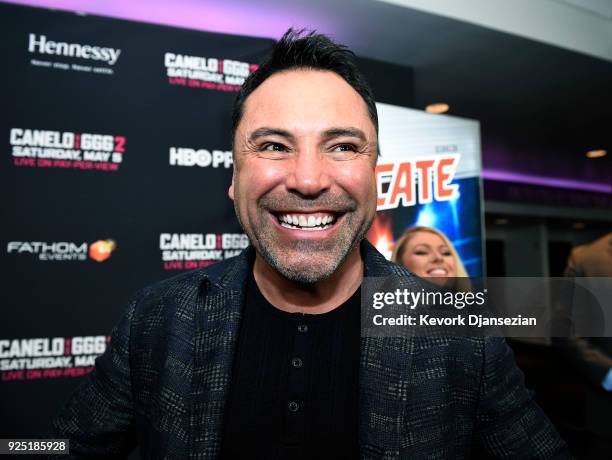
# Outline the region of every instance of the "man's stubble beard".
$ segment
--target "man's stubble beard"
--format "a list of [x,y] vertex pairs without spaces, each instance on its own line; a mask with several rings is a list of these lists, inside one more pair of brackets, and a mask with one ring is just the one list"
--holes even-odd
[[[342,265],[353,250],[357,247],[367,234],[375,217],[375,212],[370,216],[364,215],[365,220],[359,228],[355,230],[352,221],[357,218],[353,211],[357,206],[353,199],[348,198],[352,211],[348,211],[343,217],[344,221],[337,236],[324,241],[300,240],[291,241],[282,246],[275,237],[277,232],[267,217],[270,203],[282,202],[278,200],[268,199],[264,196],[258,202],[257,222],[253,225],[258,228],[247,228],[241,220],[237,202],[234,201],[235,211],[241,226],[259,255],[275,270],[285,278],[297,284],[310,285],[331,277]],[[302,205],[308,202],[314,210],[316,201],[302,201]],[[319,257],[323,259],[321,263],[313,264],[313,261],[320,261]]]

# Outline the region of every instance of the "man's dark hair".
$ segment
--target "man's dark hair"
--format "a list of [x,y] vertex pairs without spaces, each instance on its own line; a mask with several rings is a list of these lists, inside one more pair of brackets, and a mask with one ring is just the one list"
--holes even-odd
[[297,30],[290,28],[283,36],[273,49],[271,54],[261,66],[245,80],[235,100],[232,117],[232,140],[243,114],[243,107],[248,96],[260,86],[266,79],[279,72],[296,69],[308,69],[332,71],[344,79],[365,101],[370,117],[378,134],[378,117],[374,97],[371,89],[354,62],[354,53],[345,46],[335,43],[326,36],[313,31]]

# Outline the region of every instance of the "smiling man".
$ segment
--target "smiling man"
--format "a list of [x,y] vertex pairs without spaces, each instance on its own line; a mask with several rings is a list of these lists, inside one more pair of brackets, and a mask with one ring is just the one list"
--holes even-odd
[[[321,313],[337,307],[359,287],[363,274],[363,265],[358,246],[368,230],[375,215],[376,191],[374,177],[377,153],[376,119],[371,118],[365,100],[342,77],[331,71],[305,67],[277,72],[261,83],[243,103],[237,123],[234,142],[235,166],[234,180],[228,194],[234,201],[237,215],[257,254],[253,270],[257,284],[279,309],[302,312],[305,304],[311,306],[310,313]],[[374,104],[368,93],[369,103]]]
[[417,277],[386,260],[364,239],[376,212],[375,167],[378,153],[376,108],[372,93],[352,61],[352,52],[321,35],[289,32],[278,43],[268,61],[246,80],[237,98],[234,113],[234,177],[228,193],[252,246],[233,259],[162,282],[138,293],[114,332],[110,348],[96,362],[95,369],[52,424],[54,437],[69,438],[72,454],[107,457],[127,454],[138,444],[143,458],[332,459],[347,458],[465,458],[482,454],[490,458],[567,458],[566,447],[523,385],[523,379],[503,338],[407,337],[379,338],[360,335],[360,288],[365,277],[400,276],[417,288]]

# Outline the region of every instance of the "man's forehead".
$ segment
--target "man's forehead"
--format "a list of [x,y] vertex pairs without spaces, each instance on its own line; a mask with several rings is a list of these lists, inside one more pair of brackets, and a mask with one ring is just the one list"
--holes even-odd
[[294,135],[299,135],[301,131],[324,133],[338,127],[359,129],[369,137],[375,136],[375,127],[371,120],[365,101],[353,88],[338,75],[331,71],[300,69],[280,72],[267,79],[245,100],[243,116],[239,128],[250,132],[266,127],[272,127],[293,132]]

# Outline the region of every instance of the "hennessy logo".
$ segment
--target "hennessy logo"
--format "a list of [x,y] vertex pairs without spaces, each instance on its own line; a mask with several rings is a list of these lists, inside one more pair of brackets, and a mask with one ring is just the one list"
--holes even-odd
[[105,62],[110,65],[114,65],[118,60],[121,50],[112,48],[87,45],[83,45],[76,43],[59,42],[48,40],[44,34],[37,37],[37,34],[29,33],[28,51],[32,53],[59,55],[69,57],[74,57]]

